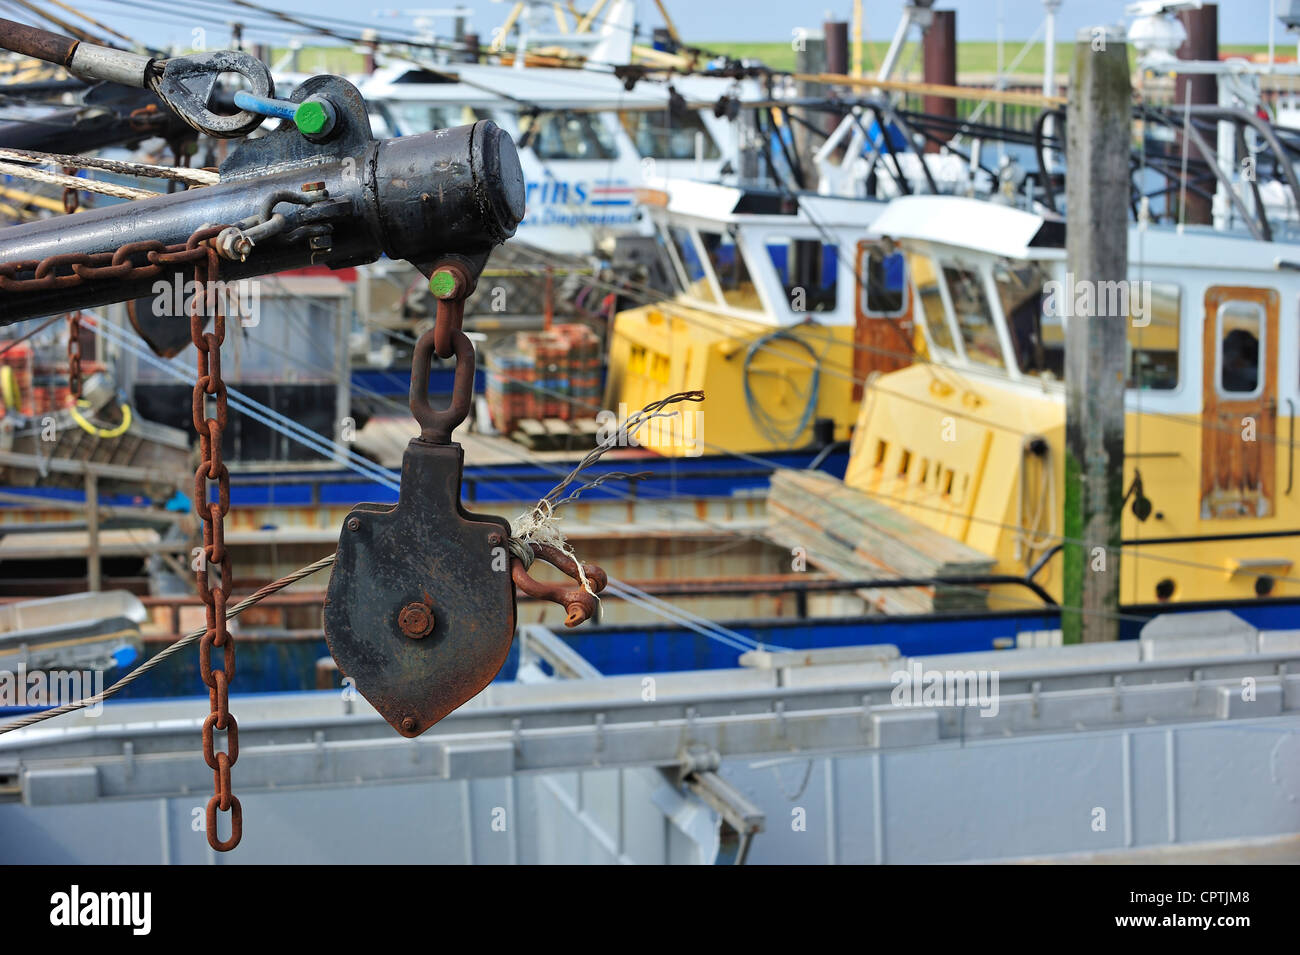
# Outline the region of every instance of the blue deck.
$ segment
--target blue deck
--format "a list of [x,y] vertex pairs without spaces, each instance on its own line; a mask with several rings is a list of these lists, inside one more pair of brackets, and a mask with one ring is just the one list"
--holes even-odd
[[[584,472],[587,481],[611,471],[648,472],[648,476],[630,481],[622,480],[584,492],[583,500],[639,498],[730,497],[737,491],[766,488],[776,467],[806,468],[820,455],[818,449],[764,455],[764,464],[753,463],[725,455],[678,458],[611,452]],[[244,471],[232,480],[231,499],[233,506],[275,506],[350,505],[361,502],[395,503],[397,493],[348,470],[305,473]],[[580,451],[571,460],[469,466],[464,469],[463,498],[467,505],[495,502],[535,501],[545,495],[581,458]],[[848,449],[836,449],[819,462],[820,470],[842,479],[848,463]]]

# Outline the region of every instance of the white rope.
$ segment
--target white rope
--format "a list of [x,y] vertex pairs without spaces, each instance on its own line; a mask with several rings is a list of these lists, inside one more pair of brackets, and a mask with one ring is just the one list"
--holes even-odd
[[532,510],[516,518],[511,524],[512,538],[523,544],[539,543],[553,546],[574,561],[582,588],[599,602],[599,597],[592,587],[586,575],[581,561],[563,535],[555,525],[559,519],[550,500],[543,498]]
[[46,172],[35,168],[0,161],[0,174],[46,183],[82,191],[102,194],[112,197],[132,200],[156,197],[161,194],[156,192],[57,173]]
[[[1057,540],[1056,504],[1057,496],[1053,460],[1050,449],[1039,461],[1040,485],[1034,500],[1035,507],[1033,517],[1026,520],[1028,489],[1028,467],[1031,456],[1028,447],[1030,439],[1026,439],[1023,447],[1019,476],[1020,490],[1018,506],[1018,521],[1014,536],[1015,559],[1028,560]],[[1049,521],[1046,533],[1041,532],[1045,512]]]
[[0,158],[69,168],[98,169],[117,173],[144,177],[169,179],[200,186],[212,185],[220,182],[219,173],[208,170],[183,167],[162,166],[142,163],[8,148],[0,148]]

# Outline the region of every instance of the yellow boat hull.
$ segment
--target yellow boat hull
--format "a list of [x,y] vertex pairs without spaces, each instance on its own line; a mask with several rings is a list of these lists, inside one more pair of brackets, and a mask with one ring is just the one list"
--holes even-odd
[[[918,365],[884,376],[866,388],[845,479],[849,486],[872,495],[918,521],[995,558],[995,573],[1023,576],[1063,535],[1065,408],[1060,396],[935,375],[931,366]],[[1200,417],[1130,413],[1126,415],[1126,447],[1141,448],[1141,456],[1125,458],[1123,486],[1129,489],[1138,470],[1152,510],[1145,521],[1138,520],[1129,501],[1122,515],[1122,553],[1089,562],[1092,572],[1120,573],[1120,601],[1125,604],[1296,596],[1300,587],[1293,579],[1300,539],[1288,536],[1247,538],[1300,525],[1300,507],[1294,494],[1275,494],[1273,512],[1265,516],[1206,519],[1202,517],[1202,422]],[[1010,609],[1040,602],[1028,590],[1013,586],[994,587],[989,606]],[[1062,557],[1058,549],[1034,578],[1059,601],[1062,596]],[[1143,544],[1143,540],[1208,536],[1228,539]],[[1054,464],[1042,467],[1042,458],[1026,446],[1038,439]],[[1285,448],[1278,448],[1276,468],[1287,468]],[[1275,433],[1288,434],[1289,419],[1280,417]],[[1274,486],[1286,487],[1285,473]]]
[[[611,336],[605,408],[632,412],[675,391],[703,390],[706,401],[683,413],[677,427],[647,428],[641,435],[643,446],[666,456],[691,456],[706,453],[765,453],[807,446],[813,442],[815,419],[830,419],[834,440],[847,440],[858,411],[854,398],[853,329],[805,323],[773,338],[772,327],[674,303],[670,310],[651,305],[618,313]],[[762,347],[748,354],[757,341]]]

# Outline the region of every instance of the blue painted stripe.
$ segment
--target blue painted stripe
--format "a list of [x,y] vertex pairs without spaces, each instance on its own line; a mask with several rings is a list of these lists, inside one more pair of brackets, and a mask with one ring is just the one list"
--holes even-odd
[[[894,643],[904,656],[992,650],[994,638],[1059,627],[1059,615],[1046,609],[1000,613],[892,617],[876,615],[864,617],[722,621],[728,628],[770,645],[805,649]],[[606,675],[732,668],[738,666],[738,651],[684,629],[654,624],[625,624],[566,631],[556,626],[557,635]],[[325,641],[271,641],[241,644],[239,695],[314,690],[316,660],[329,654]],[[194,697],[194,672],[184,667],[158,667],[125,689],[120,697],[133,699]],[[1266,605],[1230,602],[1223,605],[1256,627],[1265,628],[1295,620],[1300,601],[1290,600]],[[513,680],[517,669],[517,652],[513,647],[497,680]],[[1143,620],[1121,621],[1121,639],[1135,639]],[[1191,612],[1202,607],[1181,611],[1176,606],[1140,609],[1142,618],[1165,612]],[[1123,608],[1128,615],[1139,608]]]

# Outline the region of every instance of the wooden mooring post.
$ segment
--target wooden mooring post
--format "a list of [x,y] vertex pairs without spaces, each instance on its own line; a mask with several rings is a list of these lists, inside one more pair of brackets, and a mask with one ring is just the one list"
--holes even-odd
[[[1123,33],[1100,27],[1079,32],[1071,72],[1067,112],[1067,294],[1076,299],[1066,304],[1066,412],[1063,639],[1068,643],[1118,639],[1122,489],[1124,442],[1125,348],[1129,316],[1109,306],[1129,299],[1110,290],[1126,289],[1128,229],[1131,83],[1127,47]],[[1092,295],[1074,294],[1090,287]]]
[[100,549],[100,520],[97,476],[94,471],[87,469],[85,476],[85,492],[88,536],[87,559],[87,590],[96,593],[102,589],[102,563]]

